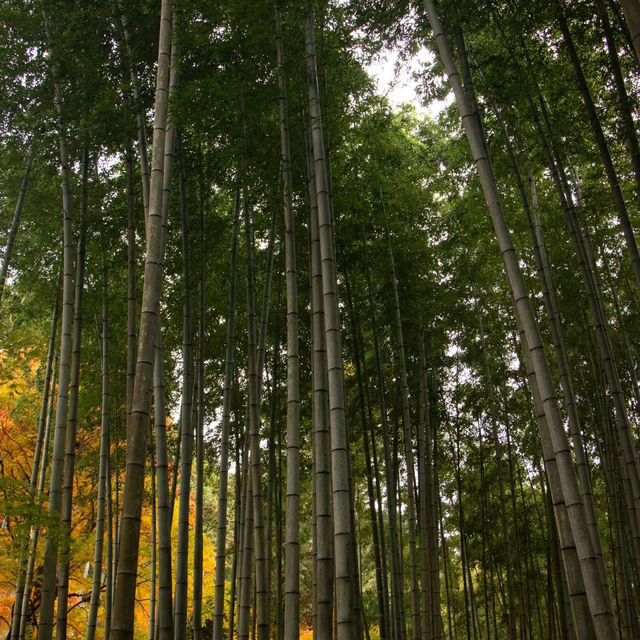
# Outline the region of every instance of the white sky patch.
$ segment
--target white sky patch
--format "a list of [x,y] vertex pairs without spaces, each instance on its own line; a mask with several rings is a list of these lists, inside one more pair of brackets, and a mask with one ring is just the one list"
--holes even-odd
[[122,155],[118,153],[106,155],[101,153],[98,158],[98,170],[102,172],[110,172],[121,159]]
[[394,50],[385,51],[380,54],[369,64],[365,66],[366,71],[373,77],[376,83],[378,93],[388,98],[392,107],[397,108],[404,103],[409,103],[414,105],[418,113],[435,119],[441,111],[451,104],[453,100],[453,95],[451,91],[445,100],[435,100],[425,106],[418,91],[420,74],[424,73],[425,63],[433,61],[434,55],[430,50],[423,46],[419,50],[416,55],[405,61],[401,61],[399,52]]

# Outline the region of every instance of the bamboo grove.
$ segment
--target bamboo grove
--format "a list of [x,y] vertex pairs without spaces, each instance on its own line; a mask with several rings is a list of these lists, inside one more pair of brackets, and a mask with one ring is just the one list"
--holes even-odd
[[[3,250],[0,271],[0,635],[11,640],[107,640],[442,640],[627,639],[640,638],[640,509],[639,420],[640,255],[635,234],[640,221],[640,8],[636,0],[468,0],[142,1],[0,1],[0,214]],[[391,49],[402,67],[421,59],[416,81],[428,112],[408,103],[394,108],[366,71]]]

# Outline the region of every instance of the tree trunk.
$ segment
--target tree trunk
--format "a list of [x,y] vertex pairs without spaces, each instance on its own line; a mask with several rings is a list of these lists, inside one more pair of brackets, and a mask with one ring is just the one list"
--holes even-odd
[[620,186],[618,178],[604,133],[585,77],[579,60],[560,0],[553,0],[553,4],[564,39],[566,48],[573,67],[578,87],[581,93],[601,157],[613,197],[617,213],[623,230],[625,241],[638,287],[640,287],[640,257],[634,233]]
[[[120,517],[121,513],[120,504],[120,460],[119,456],[120,442],[119,433],[114,423],[114,482],[112,518],[113,520],[113,541],[111,563],[112,585],[111,599],[112,601],[112,611],[111,622],[113,622],[113,605],[115,598],[115,592],[117,575],[119,550],[120,528]],[[109,493],[111,496],[111,488]]]
[[[581,495],[585,508],[585,512],[595,551],[600,559],[604,585],[606,585],[606,571],[596,515],[590,476],[582,434],[582,430],[579,418],[562,325],[558,308],[555,287],[552,281],[538,208],[537,194],[533,177],[531,174],[529,178],[533,211],[533,221],[528,220],[534,246],[534,253],[537,257],[539,276],[542,286],[543,296],[551,328],[552,339],[557,358],[561,382],[577,466]],[[528,212],[527,206],[524,213]]]
[[348,439],[345,412],[344,377],[343,370],[334,244],[325,153],[321,109],[320,109],[315,47],[315,30],[311,6],[305,20],[305,43],[307,64],[309,99],[309,109],[312,126],[313,151],[318,211],[318,226],[322,271],[325,334],[326,338],[331,441],[331,469],[335,560],[336,618],[338,640],[350,640],[354,637],[356,604],[353,600],[352,538],[354,534],[351,528],[350,509],[350,491],[348,475],[349,463]]
[[[49,457],[50,428],[53,408],[53,400],[56,388],[56,372],[58,361],[58,353],[54,355],[59,313],[59,299],[57,299],[50,333],[49,352],[47,357],[48,371],[45,375],[45,385],[38,426],[38,433],[43,432],[40,448],[41,450],[37,458],[34,451],[34,459],[35,475],[37,484],[33,493],[33,500],[39,500],[44,490],[46,475],[46,469]],[[26,557],[26,569],[22,586],[16,594],[16,601],[13,614],[16,618],[16,627],[12,626],[14,621],[12,617],[11,639],[23,640],[25,631],[38,542],[40,531],[40,527],[32,527],[30,531],[28,553]],[[17,609],[18,596],[20,596],[20,610]],[[34,474],[34,469],[32,469],[32,479]],[[48,359],[52,357],[52,362]]]
[[[54,392],[51,383],[59,310],[59,300],[56,296],[56,301],[52,317],[51,328],[49,337],[41,404],[29,486],[30,501],[34,501],[40,497],[42,490],[39,486],[39,475],[44,482],[44,464],[47,458],[48,431],[47,435],[47,444],[45,444],[45,436],[49,405],[49,396]],[[17,577],[11,625],[8,640],[17,640],[22,623],[23,599],[29,595],[25,591],[26,583],[25,562],[30,563],[32,572],[34,559],[28,553],[29,541],[33,542],[39,533],[38,528],[31,526],[29,540],[25,540],[21,549]]]
[[30,177],[32,166],[31,150],[27,162],[18,197],[9,233],[7,240],[0,270],[0,301],[2,299],[13,247],[19,224],[25,199],[27,187]]
[[275,522],[276,532],[275,536],[276,548],[276,627],[274,636],[275,640],[284,640],[284,580],[285,582],[283,555],[285,533],[283,530],[284,508],[283,494],[287,491],[281,480],[283,478],[282,457],[283,442],[282,431],[282,421],[280,420],[278,424],[276,447],[277,454],[276,459],[277,471],[276,471],[279,481],[276,486],[275,500],[276,500]]
[[[223,631],[227,522],[227,504],[229,460],[229,435],[231,415],[231,406],[233,390],[235,315],[237,271],[237,256],[240,203],[240,190],[236,187],[233,235],[231,251],[229,300],[227,323],[226,350],[221,432],[220,471],[219,480],[217,514],[216,547],[216,562],[214,596],[214,611],[213,640],[223,640]],[[236,466],[235,474],[239,474],[239,470]],[[236,508],[238,501],[238,496],[236,491]],[[237,562],[234,557],[234,567]]]
[[[604,361],[607,363],[607,375],[614,399],[618,427],[622,442],[628,443],[628,422],[608,337],[606,317],[600,303],[593,274],[586,259],[583,239],[577,225],[575,209],[558,147],[551,133],[550,120],[544,99],[538,94],[538,103],[551,139],[547,137],[531,94],[527,90],[526,98],[530,108],[534,125],[540,139],[544,156],[562,207],[565,213],[582,275]],[[561,382],[569,416],[569,423],[578,461],[578,470],[590,533],[593,540],[598,535],[594,509],[590,508],[589,481],[586,460],[582,455],[583,448],[579,444],[581,437],[579,422],[574,400],[566,355],[562,353],[564,342],[554,289],[537,212],[537,201],[535,186],[529,178],[532,185],[532,203],[536,216],[535,231],[533,235],[534,254],[543,286],[543,294],[552,329],[552,336],[560,368]],[[625,474],[637,477],[637,464],[633,447],[627,446],[625,450],[626,466]],[[603,570],[601,554],[597,550],[602,548],[600,541],[593,541],[606,588],[606,574]],[[530,212],[522,186],[519,186],[526,216],[530,219]],[[530,71],[533,67],[525,46],[521,41],[521,49]],[[517,181],[519,174],[516,164],[515,155],[511,148],[510,153]],[[634,535],[634,544],[637,550],[635,556],[640,558],[640,547],[637,543],[638,538]],[[632,526],[635,526],[636,516],[635,504],[633,499]],[[528,224],[534,224],[528,219]]]
[[619,112],[623,126],[623,134],[629,153],[636,183],[636,195],[640,195],[640,148],[633,118],[632,105],[627,92],[621,68],[614,34],[607,10],[602,0],[598,0],[597,8],[605,37],[610,69],[614,79],[619,105]]
[[[559,627],[562,638],[576,639],[576,628],[570,613],[572,605],[568,591],[568,574],[563,571],[561,553],[561,543],[557,519],[554,515],[553,495],[548,472],[546,483],[548,488],[545,494],[545,505],[548,527],[548,543],[550,552],[553,577],[556,587],[556,595],[555,600],[558,604]],[[541,483],[544,488],[544,481],[541,476]]]
[[137,335],[136,326],[137,303],[136,288],[136,228],[135,201],[133,155],[131,149],[128,149],[126,155],[127,201],[128,224],[127,229],[127,253],[128,269],[127,276],[128,282],[127,305],[127,415],[131,414],[131,407],[135,376]]
[[424,336],[421,334],[419,348],[419,437],[418,441],[419,451],[419,468],[421,472],[419,496],[420,509],[424,512],[421,517],[421,546],[423,546],[423,605],[425,612],[424,632],[428,640],[441,640],[443,633],[441,613],[440,580],[437,508],[436,496],[440,493],[435,485],[436,477],[434,465],[435,437],[436,433],[435,422],[435,405],[430,399]]
[[194,384],[193,348],[191,298],[191,274],[189,216],[187,204],[186,183],[183,165],[181,166],[180,177],[180,195],[182,219],[183,281],[184,300],[183,313],[183,326],[181,412],[180,424],[181,430],[180,480],[179,495],[178,530],[174,615],[174,640],[184,640],[186,636],[187,618],[188,555],[189,535],[189,516],[191,485],[191,476],[193,452],[193,436],[192,407]]
[[[636,360],[634,350],[629,339],[629,334],[626,328],[621,306],[616,287],[612,280],[611,269],[606,253],[600,247],[599,258],[602,262],[605,280],[614,306],[615,315],[619,331],[622,335],[622,344],[627,366],[628,383],[631,388],[631,393],[633,397],[636,416],[640,413],[640,390],[637,377],[635,372]],[[585,234],[587,238],[589,234]]]
[[[453,597],[453,589],[448,550],[447,549],[447,543],[444,530],[442,507],[442,501],[440,493],[437,493],[438,524],[442,547],[443,564],[445,583],[447,618],[447,624],[448,638],[457,638],[457,634],[456,623],[452,605]],[[435,484],[438,485],[437,474],[437,470],[435,474],[436,477]]]
[[[548,423],[544,411],[531,357],[526,350],[526,338],[520,325],[520,338],[526,366],[526,373],[533,401],[535,415],[539,429],[546,472],[555,519],[559,549],[565,573],[561,576],[562,587],[558,586],[558,590],[567,590],[573,613],[573,624],[577,638],[590,638],[597,637],[589,611],[588,595],[585,586],[584,574],[579,565],[579,554],[570,518],[570,510],[562,491],[562,483],[560,465],[554,451]],[[518,323],[522,321],[516,315]],[[588,533],[585,528],[582,534]]]
[[130,81],[133,101],[136,115],[136,119],[138,140],[138,151],[140,162],[142,186],[142,191],[145,225],[148,219],[150,182],[150,174],[148,156],[146,128],[146,119],[141,100],[138,79],[135,71],[134,62],[134,57],[131,44],[131,39],[129,31],[128,20],[122,6],[122,0],[116,0],[117,7],[119,14],[127,61],[127,65],[129,69]]
[[[315,166],[313,159],[309,156],[309,180],[310,232],[311,317],[312,370],[312,438],[313,458],[314,588],[313,627],[319,638],[332,638],[334,589],[331,496],[331,439],[329,423],[329,406],[327,372],[326,341],[324,330],[324,304],[322,288],[322,275],[319,234],[317,221],[318,211]],[[312,152],[309,145],[308,155]]]
[[[241,484],[242,468],[240,463],[241,457],[241,452],[244,448],[241,444],[241,440],[238,427],[236,428],[235,441],[235,467],[234,492],[235,500],[234,519],[233,542],[233,562],[231,568],[229,614],[229,626],[227,636],[228,640],[234,640],[235,624],[234,618],[236,610],[236,592],[240,550],[240,516],[239,499],[241,495]],[[238,424],[237,413],[236,414],[236,424]],[[216,621],[214,617],[214,626]]]
[[[487,500],[489,491],[486,480],[485,467],[485,456],[483,428],[482,423],[478,421],[479,458],[480,484],[481,497],[480,504],[481,526],[481,537],[482,553],[481,557],[482,577],[482,586],[484,605],[484,629],[487,638],[491,638],[491,618],[489,606],[493,595],[493,578],[490,566],[494,560],[493,556],[487,557],[487,547],[491,548],[490,534],[487,530]],[[489,577],[491,577],[491,587],[489,587]]]
[[465,612],[466,640],[474,640],[472,617],[472,605],[470,595],[468,564],[466,545],[466,533],[461,476],[461,463],[460,446],[461,436],[459,414],[459,361],[456,354],[455,386],[453,395],[455,432],[453,436],[455,444],[455,467],[454,471],[456,487],[456,495],[459,536],[460,540],[460,559]]
[[172,569],[171,536],[173,503],[169,489],[169,476],[167,454],[166,416],[162,330],[158,325],[156,345],[154,352],[153,388],[154,404],[155,467],[157,495],[158,545],[158,614],[156,619],[158,640],[173,640],[172,600]]
[[270,230],[268,238],[264,285],[259,329],[257,345],[257,375],[259,410],[261,416],[263,387],[267,337],[271,302],[271,295],[273,275],[273,266],[275,250],[275,239],[277,232],[277,217],[275,206],[272,211]]
[[[157,624],[158,628],[158,640],[173,640],[174,630],[172,587],[172,538],[171,533],[182,439],[178,436],[178,449],[174,465],[174,473],[170,491],[169,484],[166,426],[166,406],[164,372],[164,353],[159,296],[156,311],[157,322],[154,351],[153,376],[153,389],[156,450],[156,473],[158,512],[159,579]],[[157,176],[159,184],[156,188],[161,190],[159,209],[160,215],[161,255],[164,256],[167,239],[169,213],[175,160],[176,132],[172,117],[168,113],[165,119],[165,135],[163,149],[162,174]],[[168,10],[172,26],[170,38],[170,62],[168,72],[168,96],[170,101],[178,86],[180,50],[178,36],[179,16],[177,10],[174,6]],[[169,55],[168,50],[164,55]]]
[[284,51],[279,2],[275,2],[275,25],[276,57],[278,70],[281,153],[282,191],[285,229],[285,258],[287,313],[287,444],[285,547],[284,630],[284,640],[297,640],[299,636],[300,582],[299,572],[300,558],[299,525],[300,481],[300,451],[299,434],[300,412],[298,324],[298,303],[295,228],[292,200],[292,182],[288,116],[287,85],[284,64]]
[[[269,619],[270,628],[273,623],[273,602],[272,583],[274,511],[280,507],[277,503],[276,486],[278,482],[276,463],[275,441],[276,427],[279,423],[279,372],[281,339],[280,332],[280,323],[278,322],[275,335],[271,369],[271,391],[270,414],[268,436],[268,476],[266,534],[267,582],[266,592],[268,597]],[[278,319],[280,316],[280,281],[278,281],[278,303],[277,307]]]
[[399,427],[400,415],[395,405],[391,411],[391,416],[393,421],[390,436],[391,440],[390,444],[391,452],[391,483],[395,504],[399,506],[393,514],[394,523],[397,533],[398,574],[397,578],[400,589],[401,596],[398,600],[400,618],[403,622],[399,628],[402,634],[401,640],[407,640],[407,635],[404,594],[404,552],[405,546],[403,538],[403,516],[401,506],[400,461],[400,438]]
[[466,134],[469,141],[491,216],[513,297],[516,311],[524,328],[523,336],[532,361],[543,408],[556,458],[571,528],[576,544],[591,614],[597,637],[601,639],[618,637],[610,596],[602,585],[597,560],[586,524],[584,509],[580,497],[570,452],[554,390],[551,375],[542,344],[540,334],[505,220],[491,162],[487,154],[484,137],[462,87],[452,54],[436,13],[432,0],[423,0],[434,33],[440,55],[453,90]]
[[151,504],[150,524],[151,528],[150,544],[151,548],[150,553],[149,611],[148,640],[155,640],[157,633],[157,616],[156,612],[157,606],[157,576],[158,572],[157,567],[158,548],[157,531],[157,478],[153,442],[153,433],[150,428],[149,462],[150,466]]
[[[598,345],[603,361],[608,385],[611,391],[616,417],[616,424],[623,453],[624,465],[622,472],[625,478],[625,489],[629,496],[630,520],[636,564],[640,556],[640,532],[638,504],[640,497],[640,471],[634,446],[630,437],[629,422],[608,333],[608,321],[602,305],[600,292],[586,256],[585,241],[578,226],[576,213],[560,154],[554,139],[548,140],[531,96],[527,97],[535,127],[540,138],[545,158],[548,165],[555,188],[566,217],[581,272],[595,327]],[[549,115],[544,101],[539,94],[538,101],[547,129],[551,132]],[[523,48],[524,53],[529,63],[527,51]]]
[[[395,314],[395,325],[397,345],[397,359],[400,372],[400,388],[402,407],[402,412],[404,451],[407,475],[408,538],[409,544],[409,566],[411,585],[411,612],[413,640],[420,640],[420,598],[418,582],[418,560],[416,540],[416,529],[417,525],[415,499],[415,468],[413,456],[413,445],[411,433],[411,420],[409,402],[409,391],[401,312],[396,271],[391,239],[385,213],[386,233],[391,272]],[[384,212],[384,199],[380,189],[381,204]]]
[[193,628],[194,640],[202,640],[203,550],[203,509],[204,487],[204,360],[205,334],[205,263],[207,254],[205,247],[204,208],[204,188],[201,164],[200,169],[200,265],[198,338],[197,401],[196,444],[196,479],[194,551],[193,621]]
[[[384,523],[383,505],[377,448],[376,435],[374,427],[373,408],[369,390],[369,385],[365,384],[365,394],[369,429],[367,435],[371,442],[371,446],[373,469],[373,476],[377,508],[377,525],[380,553],[384,607],[384,619],[385,625],[384,638],[391,640],[391,620],[388,572],[387,549],[386,535]],[[366,383],[369,379],[366,370],[366,360],[363,354],[363,375]],[[365,352],[364,342],[361,336],[360,342],[363,353]]]
[[362,338],[359,318],[353,301],[349,279],[345,278],[345,283],[347,294],[347,302],[351,323],[355,365],[360,408],[368,501],[368,506],[372,536],[375,569],[378,610],[378,619],[380,630],[380,639],[388,640],[388,623],[384,585],[382,574],[382,563],[379,536],[378,521],[376,510],[376,499],[373,478],[372,459],[369,442],[369,434],[371,426],[367,418],[365,394],[365,386],[366,376]]
[[111,477],[111,456],[107,455],[107,462],[106,491],[107,494],[106,505],[107,531],[106,573],[105,596],[105,601],[104,640],[109,640],[111,631],[111,626],[113,614],[113,600],[115,576],[113,571],[114,567],[113,557],[114,555],[114,540],[112,488]]
[[426,442],[426,456],[427,460],[426,473],[426,480],[429,493],[428,500],[428,512],[430,516],[430,535],[431,545],[430,552],[431,556],[430,563],[430,581],[433,630],[433,640],[439,640],[444,637],[441,602],[439,555],[439,543],[438,516],[440,489],[437,470],[437,447],[438,421],[437,398],[435,389],[430,402],[429,382],[425,372],[425,398],[427,405],[427,424],[428,428]]
[[[502,447],[498,431],[498,417],[490,365],[481,313],[479,309],[475,309],[478,319],[485,375],[485,380],[491,416],[491,438],[495,451],[499,490],[500,514],[504,546],[506,554],[505,561],[507,577],[507,618],[509,637],[512,640],[517,640],[516,613],[514,596],[515,590],[513,571],[513,557],[506,506],[506,493],[504,484]],[[523,625],[523,619],[519,624]],[[514,520],[516,515],[514,510]]]
[[[68,412],[71,357],[74,294],[73,285],[73,239],[71,209],[71,169],[66,137],[66,127],[64,123],[64,105],[61,87],[57,79],[59,72],[52,56],[51,70],[54,86],[54,99],[58,121],[63,203],[63,278],[61,335],[56,413],[54,432],[49,495],[48,513],[52,520],[59,517],[62,500],[62,488],[66,430]],[[47,535],[41,593],[41,600],[38,633],[38,640],[51,640],[53,629],[53,620],[59,540],[58,532],[49,530]],[[45,14],[44,20],[49,50],[52,48],[53,38],[49,21]]]
[[[156,474],[158,513],[158,547],[159,555],[157,636],[159,640],[173,640],[172,569],[171,534],[175,497],[180,444],[182,439],[178,438],[179,447],[174,470],[173,481],[170,492],[167,445],[166,405],[164,372],[164,353],[162,327],[159,304],[157,311],[158,321],[154,352],[153,381],[154,416],[156,451]],[[164,170],[162,178],[162,217],[161,221],[163,254],[167,239],[169,208],[173,174],[175,140],[176,134],[170,117],[166,127],[166,140],[164,148]],[[169,97],[176,89],[178,57],[177,39],[174,35],[171,53],[171,68],[169,74]]]
[[246,428],[243,449],[243,473],[244,477],[242,498],[240,504],[239,551],[238,613],[237,618],[237,640],[248,640],[251,620],[252,569],[254,547],[253,538],[253,510],[251,480],[251,468],[249,459],[250,437],[248,428]]
[[76,262],[76,274],[70,386],[69,409],[65,443],[65,458],[63,476],[63,489],[61,514],[62,536],[58,562],[58,579],[56,639],[66,640],[67,632],[67,614],[68,602],[73,490],[77,425],[78,421],[78,405],[82,334],[84,285],[86,256],[86,239],[88,196],[88,150],[85,143],[83,154],[81,219]]
[[144,472],[147,449],[146,444],[150,421],[150,407],[155,341],[158,334],[158,305],[161,291],[164,256],[162,220],[162,190],[164,166],[165,129],[167,117],[167,93],[169,77],[169,56],[171,37],[171,0],[162,0],[161,21],[158,54],[151,181],[150,186],[150,202],[147,229],[147,246],[136,372],[131,413],[127,421],[127,465],[122,503],[118,571],[115,594],[112,634],[113,640],[132,640],[139,541],[140,522],[144,487]]
[[[266,640],[269,632],[268,601],[266,590],[266,557],[260,445],[261,431],[260,405],[261,389],[256,331],[255,304],[254,242],[253,229],[249,205],[245,201],[244,206],[245,238],[247,263],[247,304],[248,338],[249,452],[249,460],[251,485],[251,499],[253,506],[253,532],[255,555],[255,580],[256,600],[255,617],[257,624],[258,640]],[[265,294],[268,290],[269,274],[265,286]]]
[[626,21],[629,28],[631,38],[635,53],[636,61],[640,61],[640,8],[635,0],[621,0],[621,3]]
[[376,364],[378,388],[380,400],[380,411],[383,430],[383,444],[389,530],[391,581],[391,630],[390,637],[394,640],[402,640],[406,634],[405,620],[402,614],[402,589],[400,545],[398,541],[397,520],[397,502],[393,479],[390,430],[389,428],[386,401],[385,385],[380,344],[378,333],[378,322],[374,304],[374,298],[370,276],[367,271],[367,285]]
[[[599,287],[586,255],[585,241],[579,228],[572,194],[561,159],[561,155],[553,135],[548,141],[531,94],[527,92],[526,96],[536,130],[540,138],[545,159],[550,171],[552,179],[566,217],[582,275],[593,318],[598,344],[612,397],[615,410],[616,422],[624,463],[621,469],[624,480],[625,491],[628,495],[634,561],[637,566],[640,558],[640,531],[638,501],[640,494],[640,471],[634,445],[631,438],[625,403],[614,360],[608,332],[608,322],[602,303]],[[539,93],[538,102],[547,129],[551,135],[550,119],[544,98]],[[534,68],[525,46],[521,42],[521,48],[528,65],[528,72]]]
[[423,340],[424,336],[420,335],[420,343],[418,381],[417,461],[418,467],[418,509],[421,568],[421,618],[422,622],[421,635],[421,640],[430,640],[435,637],[434,622],[432,614],[430,579],[430,564],[431,560],[430,549],[429,502],[428,497],[431,487],[427,480],[426,466],[431,463],[426,453],[426,441],[429,436],[427,416],[428,410],[426,398],[425,378],[424,373],[426,367]]
[[[157,333],[154,351],[153,382],[154,412],[156,439],[156,472],[158,492],[159,550],[159,595],[158,640],[174,640],[174,605],[172,597],[172,574],[171,533],[176,493],[182,438],[178,436],[178,448],[174,464],[174,472],[170,491],[167,452],[166,427],[166,406],[164,372],[164,352],[159,299],[156,311],[157,319]],[[167,239],[168,223],[176,150],[177,133],[171,115],[167,113],[163,154],[163,172],[160,179],[162,192],[161,199],[161,252],[164,257]],[[179,80],[180,46],[178,36],[179,14],[174,5],[170,10],[172,26],[171,34],[170,61],[168,76],[168,95],[170,101],[176,90]]]
[[[507,606],[506,611],[508,636],[510,640],[516,640],[517,634],[515,600],[515,590],[513,572],[513,558],[506,507],[501,443],[498,434],[498,418],[489,358],[487,350],[481,311],[476,307],[476,315],[478,319],[484,368],[486,389],[489,403],[492,442],[495,449],[498,477],[501,527],[506,555],[505,561],[507,578]],[[459,19],[457,5],[455,2],[452,6],[452,20],[460,63],[464,80],[464,89],[473,109],[479,128],[481,126],[473,89],[473,83],[468,59],[467,50]],[[507,143],[510,150],[510,145],[507,137]],[[498,120],[501,121],[498,112]]]
[[[158,614],[158,640],[173,640],[174,630],[172,595],[172,573],[171,532],[175,499],[179,456],[182,441],[179,437],[178,455],[175,460],[173,481],[170,492],[167,452],[166,421],[166,401],[165,396],[163,342],[159,298],[156,310],[157,323],[154,353],[153,379],[154,412],[156,443],[156,468],[158,512],[159,572]],[[163,154],[162,173],[157,176],[159,185],[155,188],[161,190],[160,201],[160,217],[161,253],[164,257],[167,239],[169,211],[175,159],[176,133],[172,118],[168,114],[165,118],[165,134],[163,146]],[[180,51],[177,33],[178,29],[178,11],[174,8],[168,8],[167,19],[173,23],[170,38],[170,62],[167,77],[169,101],[174,94],[178,84]],[[169,55],[168,48],[165,55]]]
[[95,533],[93,572],[93,578],[89,611],[85,636],[85,640],[94,640],[102,581],[104,534],[106,495],[106,478],[108,469],[109,441],[109,346],[108,321],[107,272],[105,250],[103,247],[103,299],[102,322],[102,403],[98,499],[98,506]]

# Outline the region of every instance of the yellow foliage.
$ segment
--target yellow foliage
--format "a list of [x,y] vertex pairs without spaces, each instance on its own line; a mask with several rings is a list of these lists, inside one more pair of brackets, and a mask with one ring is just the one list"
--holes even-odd
[[299,636],[299,640],[313,640],[313,630],[310,628],[306,629],[300,629]]
[[30,351],[23,349],[9,355],[6,350],[0,350],[0,476],[3,490],[0,496],[0,635],[7,631],[13,602],[15,579],[17,571],[17,548],[23,537],[19,528],[23,519],[16,513],[25,507],[28,496],[28,486],[31,470],[37,425],[37,408],[39,404],[39,393],[36,382],[40,362]]
[[[10,623],[21,538],[18,530],[27,532],[31,518],[24,510],[28,503],[28,491],[41,397],[41,383],[43,363],[28,350],[10,352],[0,349],[0,481],[4,490],[0,493],[0,638],[7,634]],[[69,639],[84,638],[93,576],[97,483],[97,468],[76,466],[70,560],[68,632]],[[151,502],[149,498],[143,506],[140,534],[139,572],[135,616],[135,639],[146,640],[148,633],[151,593],[151,543],[152,533]],[[97,454],[100,438],[100,407],[85,407],[81,419],[86,426],[78,435],[78,455]],[[212,618],[215,569],[215,544],[205,533],[203,543],[203,613]],[[192,491],[189,522],[192,534],[189,543],[189,604],[193,590],[193,562],[195,507],[195,495]],[[178,507],[175,503],[173,529],[173,574],[175,578]],[[98,630],[104,627],[104,592],[103,588],[98,616]],[[41,567],[45,534],[40,539],[36,568]],[[106,548],[107,536],[105,530],[105,545],[103,555],[103,572],[106,572]],[[150,497],[151,489],[148,478],[146,495]],[[27,628],[27,638],[31,637],[32,630]],[[42,506],[44,515],[46,511],[46,501]]]

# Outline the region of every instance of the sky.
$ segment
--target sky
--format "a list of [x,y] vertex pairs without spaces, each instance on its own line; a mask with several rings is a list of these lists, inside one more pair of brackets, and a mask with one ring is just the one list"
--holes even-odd
[[398,66],[399,52],[394,50],[384,52],[371,63],[365,67],[368,73],[375,79],[379,93],[386,96],[393,107],[397,107],[406,102],[412,103],[420,114],[427,114],[435,119],[439,113],[451,103],[454,97],[450,93],[447,99],[434,101],[425,106],[418,92],[419,80],[415,77],[420,75],[425,64],[433,59],[434,54],[425,47],[421,47],[415,56]]

